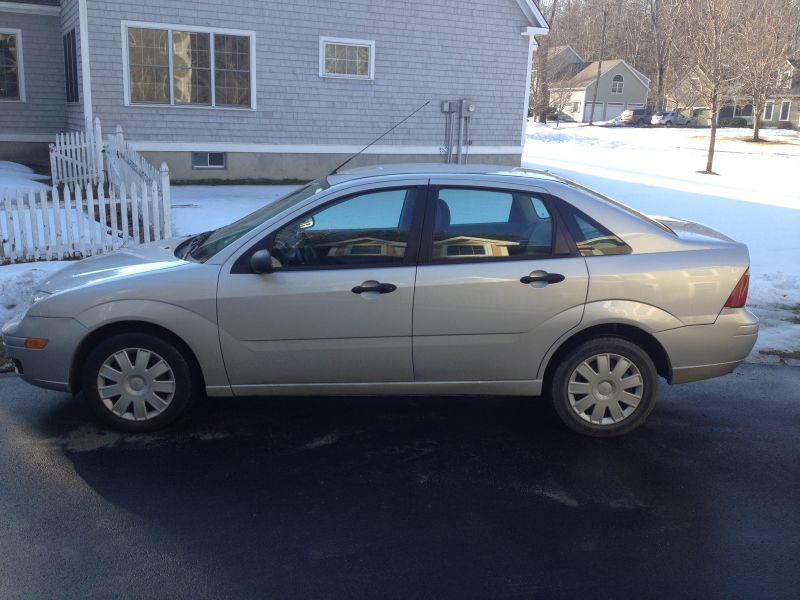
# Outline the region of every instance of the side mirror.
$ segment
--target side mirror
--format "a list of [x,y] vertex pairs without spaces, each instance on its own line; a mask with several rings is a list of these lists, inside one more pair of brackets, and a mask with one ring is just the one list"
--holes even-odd
[[257,250],[251,257],[250,262],[251,269],[258,274],[269,274],[273,273],[273,267],[271,254],[267,249]]

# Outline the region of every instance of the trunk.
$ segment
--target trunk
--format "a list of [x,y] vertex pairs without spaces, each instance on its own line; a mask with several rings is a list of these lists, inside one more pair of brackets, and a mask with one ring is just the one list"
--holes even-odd
[[753,137],[752,139],[755,143],[760,141],[759,137],[760,123],[759,115],[762,114],[763,108],[757,104],[754,99],[753,106],[753,114],[754,118],[753,131]]
[[664,93],[664,67],[660,64],[658,67],[656,75],[657,84],[656,93],[656,105],[655,107],[657,111],[664,110],[664,103],[663,99]]
[[601,46],[600,55],[598,63],[598,67],[597,78],[595,82],[595,86],[593,100],[590,115],[589,126],[593,125],[593,121],[594,111],[596,107],[596,102],[598,93],[601,74],[602,63],[604,56],[604,48],[606,29],[606,25],[608,13],[608,9],[603,9],[603,24],[601,38]]
[[705,173],[709,174],[713,174],[712,170],[715,146],[715,142],[717,126],[717,109],[718,111],[717,103],[718,101],[715,93],[711,103],[711,124],[709,148]]

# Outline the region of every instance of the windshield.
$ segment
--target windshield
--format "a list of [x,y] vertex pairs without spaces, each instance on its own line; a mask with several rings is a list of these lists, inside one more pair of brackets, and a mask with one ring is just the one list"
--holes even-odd
[[285,210],[330,187],[325,176],[307,184],[243,218],[231,224],[213,231],[203,233],[191,238],[176,248],[176,256],[197,262],[204,262],[212,256],[257,227]]

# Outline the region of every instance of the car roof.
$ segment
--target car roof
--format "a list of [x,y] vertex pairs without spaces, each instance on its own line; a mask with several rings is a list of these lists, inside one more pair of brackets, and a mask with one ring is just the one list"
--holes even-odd
[[489,175],[519,177],[530,179],[557,181],[561,179],[550,172],[527,168],[508,166],[473,164],[465,165],[433,163],[408,163],[371,166],[349,169],[328,175],[327,179],[330,186],[360,179],[387,177],[402,175],[421,175],[427,177],[445,177],[455,175]]

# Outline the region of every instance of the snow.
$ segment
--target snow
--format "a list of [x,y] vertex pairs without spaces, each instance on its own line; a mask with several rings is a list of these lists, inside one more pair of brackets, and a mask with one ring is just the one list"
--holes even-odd
[[748,306],[762,322],[754,355],[763,349],[800,350],[800,326],[787,321],[794,315],[783,307],[800,305],[800,192],[794,175],[800,154],[800,133],[787,130],[761,130],[761,137],[772,143],[754,144],[746,142],[748,129],[720,129],[714,163],[715,176],[696,173],[705,168],[708,137],[708,129],[679,128],[591,127],[583,125],[562,124],[559,128],[529,122],[522,166],[549,170],[576,181],[648,214],[670,216],[700,222],[746,243],[751,252],[751,280]]
[[189,235],[215,229],[235,221],[276,200],[297,188],[298,186],[229,185],[209,186],[189,185],[191,186],[171,186],[172,229],[175,236]]
[[49,176],[35,174],[32,168],[19,164],[7,161],[0,161],[0,194],[4,188],[8,188],[15,195],[16,188],[19,187],[26,191],[32,186],[35,190],[43,187],[50,191],[50,187],[37,180],[49,179]]
[[53,272],[72,263],[66,261],[55,261],[51,262],[23,263],[0,266],[0,327],[23,310],[30,295],[43,280]]

